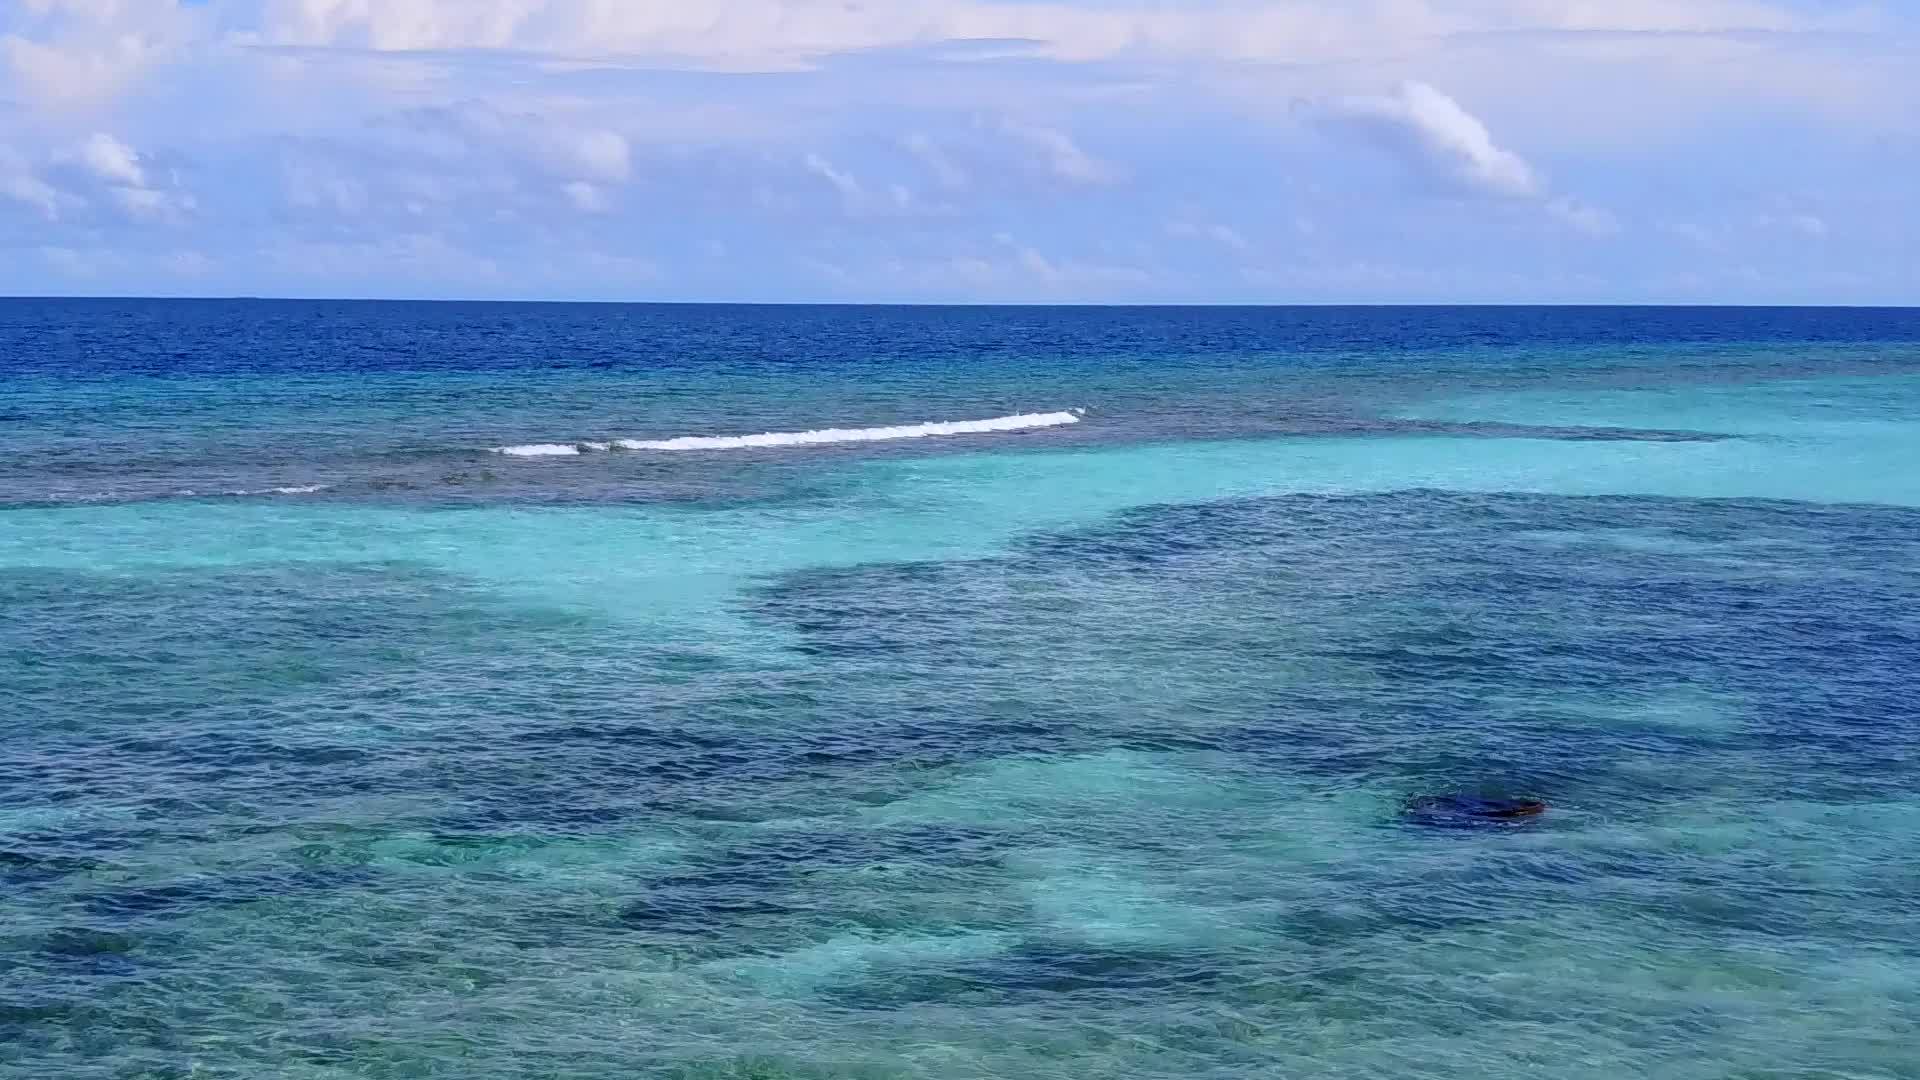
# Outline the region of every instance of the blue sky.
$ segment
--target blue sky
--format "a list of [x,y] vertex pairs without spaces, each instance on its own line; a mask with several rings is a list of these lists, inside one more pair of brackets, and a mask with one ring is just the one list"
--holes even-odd
[[0,293],[985,302],[1920,302],[1920,3],[1762,0],[865,0],[0,0]]

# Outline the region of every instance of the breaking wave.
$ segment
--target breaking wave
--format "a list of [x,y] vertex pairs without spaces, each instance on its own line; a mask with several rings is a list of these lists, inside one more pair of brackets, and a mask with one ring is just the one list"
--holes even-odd
[[1016,431],[1076,424],[1085,413],[1082,409],[1024,414],[985,419],[862,428],[831,428],[808,431],[725,436],[685,436],[662,440],[623,439],[599,442],[521,444],[494,448],[493,452],[516,457],[578,456],[587,451],[676,451],[782,447],[893,440]]

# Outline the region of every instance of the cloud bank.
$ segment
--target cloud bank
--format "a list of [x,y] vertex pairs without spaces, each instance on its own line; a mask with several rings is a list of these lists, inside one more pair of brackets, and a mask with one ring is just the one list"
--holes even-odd
[[0,0],[0,291],[217,292],[711,299],[1120,300],[1894,299],[1915,296],[1920,77],[1911,69],[1919,14],[1905,5],[1784,0],[1206,0],[1151,6],[1096,0],[746,0],[706,6],[651,0]]

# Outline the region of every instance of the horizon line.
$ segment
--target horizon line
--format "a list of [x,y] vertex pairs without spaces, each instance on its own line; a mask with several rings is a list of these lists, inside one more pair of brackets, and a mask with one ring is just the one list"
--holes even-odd
[[405,297],[297,295],[280,296],[254,295],[21,294],[0,296],[0,303],[35,302],[256,303],[436,304],[548,306],[846,308],[1017,309],[1253,309],[1443,309],[1748,310],[1920,311],[1920,303],[1833,303],[1722,301],[1286,301],[1282,302],[1196,301],[934,301],[786,300],[661,300],[452,297]]

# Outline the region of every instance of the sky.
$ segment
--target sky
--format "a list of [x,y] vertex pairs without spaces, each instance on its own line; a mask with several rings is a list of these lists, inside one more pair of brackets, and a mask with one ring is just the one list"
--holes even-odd
[[0,294],[408,297],[622,300],[1152,303],[1920,303],[1920,0],[267,0],[0,0]]

